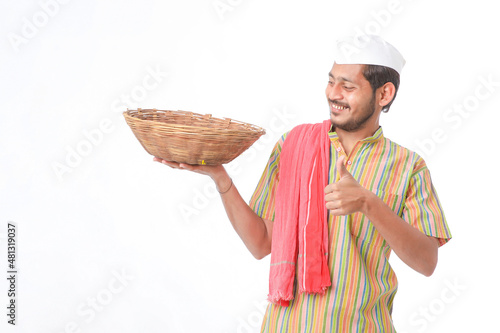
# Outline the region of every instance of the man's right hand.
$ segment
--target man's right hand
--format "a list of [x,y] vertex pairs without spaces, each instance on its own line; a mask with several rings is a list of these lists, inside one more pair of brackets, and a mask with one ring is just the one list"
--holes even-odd
[[225,192],[223,191],[231,186],[231,180],[225,169],[222,165],[208,166],[210,165],[194,165],[182,163],[167,161],[157,157],[154,157],[153,161],[159,162],[168,166],[172,168],[177,169],[186,170],[210,176],[214,181],[216,185],[219,192]]

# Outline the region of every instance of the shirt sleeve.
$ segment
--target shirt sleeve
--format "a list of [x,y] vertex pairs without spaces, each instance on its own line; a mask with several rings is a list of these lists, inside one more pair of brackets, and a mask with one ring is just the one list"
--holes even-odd
[[268,220],[274,221],[275,213],[275,197],[277,188],[279,181],[279,165],[281,149],[284,141],[288,133],[285,133],[278,141],[275,145],[263,173],[251,198],[249,204],[250,207],[261,217]]
[[451,234],[441,205],[438,196],[432,183],[430,173],[423,158],[419,158],[415,166],[410,180],[409,187],[406,197],[403,213],[403,219],[422,232],[427,235],[437,238],[440,246],[443,245],[451,239]]

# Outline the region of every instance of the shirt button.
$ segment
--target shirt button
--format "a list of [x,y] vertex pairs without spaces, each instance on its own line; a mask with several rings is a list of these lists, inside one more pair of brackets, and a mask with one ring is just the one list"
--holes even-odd
[[350,160],[346,163],[349,165],[353,164],[352,163]]
[[341,147],[339,147],[336,149],[339,153],[341,151]]

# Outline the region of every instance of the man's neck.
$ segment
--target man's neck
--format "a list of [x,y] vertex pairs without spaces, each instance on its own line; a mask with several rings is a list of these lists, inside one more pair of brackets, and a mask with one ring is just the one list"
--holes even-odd
[[379,126],[378,122],[376,122],[356,131],[349,132],[341,129],[337,129],[336,131],[340,141],[344,149],[347,156],[349,156],[355,145],[359,141],[371,136],[378,130]]

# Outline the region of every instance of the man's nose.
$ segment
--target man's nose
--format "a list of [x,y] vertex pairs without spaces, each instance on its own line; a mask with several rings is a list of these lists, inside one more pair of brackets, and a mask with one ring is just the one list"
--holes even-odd
[[343,98],[340,85],[335,83],[333,84],[329,84],[328,88],[327,89],[327,97],[331,100],[342,100]]

